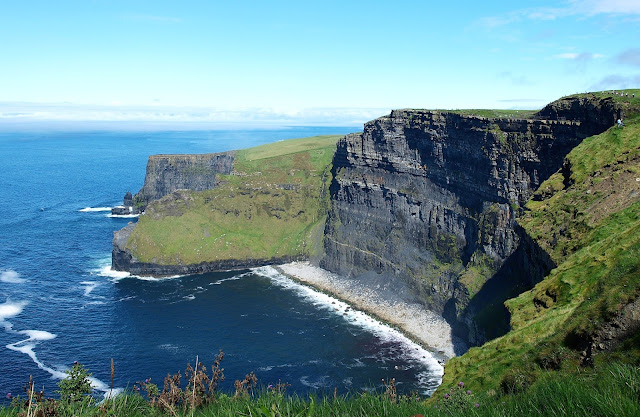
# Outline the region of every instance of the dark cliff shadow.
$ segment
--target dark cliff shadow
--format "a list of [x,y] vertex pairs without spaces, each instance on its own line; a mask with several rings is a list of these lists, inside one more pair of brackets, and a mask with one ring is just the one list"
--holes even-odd
[[[532,240],[520,226],[516,225],[516,231],[520,238],[519,246],[505,261],[501,267],[483,286],[480,290],[470,301],[467,307],[460,317],[453,326],[453,334],[468,341],[473,345],[480,345],[488,341],[506,334],[510,329],[510,322],[511,314],[504,305],[505,301],[533,288],[536,284],[544,279],[552,269],[556,266],[549,256],[536,242]],[[452,298],[445,306],[444,317],[456,317],[455,303]]]

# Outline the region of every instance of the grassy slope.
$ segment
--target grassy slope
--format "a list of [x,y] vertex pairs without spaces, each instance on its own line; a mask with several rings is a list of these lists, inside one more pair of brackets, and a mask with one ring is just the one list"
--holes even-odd
[[490,118],[506,118],[525,119],[533,117],[537,110],[509,110],[487,109],[459,109],[457,110],[447,110],[450,112],[458,114],[465,116],[476,116]]
[[[491,395],[525,389],[537,379],[555,370],[570,372],[577,369],[581,361],[581,349],[575,341],[585,340],[625,305],[640,296],[640,179],[640,144],[640,99],[617,98],[628,110],[624,128],[613,127],[602,134],[587,139],[566,157],[571,163],[570,181],[557,172],[543,184],[518,221],[543,248],[548,251],[558,266],[548,277],[533,289],[505,303],[511,313],[511,332],[450,361],[447,365],[442,390],[463,379],[474,388],[487,392]],[[596,362],[621,358],[634,364],[640,363],[640,348],[632,343],[620,346],[618,353],[602,354]]]
[[330,180],[330,165],[336,143],[340,136],[332,135],[282,141],[236,152],[233,175],[221,176],[223,184],[215,189],[201,192],[180,191],[151,204],[140,220],[126,245],[141,261],[165,264],[188,264],[227,259],[267,258],[285,256],[313,255],[319,251],[317,235],[323,232],[328,194],[324,192]]
[[[33,416],[43,415],[44,406],[51,412],[44,415],[66,416],[215,416],[298,417],[302,416],[327,417],[341,416],[360,417],[378,416],[403,417],[422,415],[426,417],[455,416],[499,417],[546,416],[588,417],[599,416],[604,417],[637,416],[640,412],[640,368],[614,364],[604,367],[598,373],[588,370],[577,375],[567,375],[554,378],[549,375],[542,378],[526,393],[513,396],[495,404],[484,396],[475,392],[467,393],[467,387],[457,387],[452,390],[448,399],[440,397],[434,407],[428,406],[418,398],[401,396],[395,400],[392,392],[381,393],[353,392],[349,395],[300,397],[280,394],[263,389],[258,391],[255,397],[236,397],[218,390],[215,400],[192,411],[189,405],[178,404],[164,411],[152,406],[139,394],[131,393],[97,405],[88,405],[86,401],[70,404],[48,401],[35,404],[30,408],[23,401],[21,408],[0,407],[0,416],[25,416],[30,411]],[[187,393],[187,403],[195,397]],[[200,400],[199,392],[194,399]]]

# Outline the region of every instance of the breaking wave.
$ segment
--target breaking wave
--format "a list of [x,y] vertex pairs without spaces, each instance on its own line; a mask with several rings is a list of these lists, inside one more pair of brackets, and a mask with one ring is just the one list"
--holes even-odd
[[102,212],[109,211],[109,213],[112,209],[112,207],[86,207],[77,211],[82,212]]

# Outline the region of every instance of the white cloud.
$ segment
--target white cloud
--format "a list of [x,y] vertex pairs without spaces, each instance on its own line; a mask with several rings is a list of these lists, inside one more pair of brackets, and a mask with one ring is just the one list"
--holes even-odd
[[602,54],[584,52],[582,53],[563,53],[554,55],[555,58],[566,59],[570,60],[583,61],[588,61],[592,59],[598,59],[606,57]]
[[196,123],[215,124],[224,123],[253,125],[258,124],[299,125],[355,126],[388,113],[390,109],[382,108],[308,108],[296,109],[274,108],[236,108],[224,109],[193,107],[176,107],[156,105],[142,106],[117,106],[79,105],[64,103],[16,103],[0,102],[0,123],[22,123],[34,121],[73,122],[75,121],[106,122],[184,123]]
[[523,75],[514,74],[510,71],[505,71],[498,74],[498,78],[509,80],[513,85],[524,86],[528,86],[535,85],[535,82]]

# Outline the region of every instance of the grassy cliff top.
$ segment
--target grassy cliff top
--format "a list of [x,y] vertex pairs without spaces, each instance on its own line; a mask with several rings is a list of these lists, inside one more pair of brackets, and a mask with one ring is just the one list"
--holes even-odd
[[324,225],[328,196],[326,191],[330,180],[330,165],[337,141],[342,136],[332,135],[288,140],[237,151],[235,155],[233,175],[218,175],[222,182],[215,189],[198,192],[181,190],[151,203],[133,231],[126,246],[140,261],[169,265],[174,264],[192,264],[230,259],[267,259],[286,256],[297,257],[314,256],[321,248],[321,236]]
[[475,116],[496,119],[502,119],[506,118],[515,119],[529,119],[534,117],[538,110],[525,110],[503,109],[457,109],[455,110],[445,110],[448,112],[458,114],[464,116]]
[[565,373],[579,371],[583,365],[595,362],[596,366],[607,361],[625,361],[637,366],[640,362],[640,335],[632,329],[625,335],[614,330],[604,331],[615,320],[620,330],[628,323],[621,311],[626,305],[636,311],[632,304],[640,295],[640,103],[637,90],[627,90],[629,97],[613,96],[609,93],[595,93],[612,98],[625,106],[624,127],[612,127],[603,133],[586,139],[568,154],[564,168],[542,184],[518,220],[530,236],[549,254],[557,266],[546,278],[532,289],[505,303],[511,313],[511,331],[447,363],[443,387],[451,386],[458,380],[464,380],[474,389],[480,389],[495,395],[525,390],[545,375],[558,371]]
[[[525,109],[426,109],[402,109],[405,111],[435,111],[445,113],[452,113],[464,116],[469,116],[482,117],[492,119],[532,119],[536,117],[539,110]],[[628,89],[624,90],[616,90],[616,94],[611,90],[576,94],[563,97],[556,101],[559,101],[570,98],[597,99],[611,98],[624,109],[627,114],[633,114],[640,111],[640,89]]]

